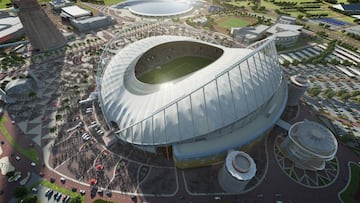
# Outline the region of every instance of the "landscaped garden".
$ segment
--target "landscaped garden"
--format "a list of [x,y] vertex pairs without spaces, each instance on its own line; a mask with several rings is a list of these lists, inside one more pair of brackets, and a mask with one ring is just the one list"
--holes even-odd
[[355,203],[360,201],[360,192],[359,188],[360,174],[360,167],[358,164],[354,163],[350,163],[350,175],[348,179],[350,181],[346,187],[343,191],[339,193],[340,199],[345,203]]
[[19,145],[14,138],[7,130],[4,125],[7,120],[5,117],[1,117],[0,120],[0,131],[13,147],[19,152],[30,159],[31,160],[36,163],[40,162],[39,161],[38,153],[37,152],[34,148],[26,149]]

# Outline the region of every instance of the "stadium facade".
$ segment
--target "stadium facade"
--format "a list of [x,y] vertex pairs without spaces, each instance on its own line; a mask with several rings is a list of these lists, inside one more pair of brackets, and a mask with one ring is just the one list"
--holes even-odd
[[[145,150],[155,152],[166,152],[167,156],[173,156],[176,166],[182,168],[201,166],[224,160],[228,150],[245,148],[263,137],[275,124],[284,110],[287,99],[287,83],[280,68],[273,38],[263,40],[246,48],[229,48],[187,37],[173,36],[157,36],[144,39],[133,43],[122,49],[110,59],[104,57],[99,65],[97,81],[100,105],[107,123],[112,126],[117,137],[122,140]],[[138,81],[135,72],[144,71],[140,68],[153,68],[184,55],[198,56],[215,59],[211,64],[195,72],[175,80],[159,84],[148,84]]]

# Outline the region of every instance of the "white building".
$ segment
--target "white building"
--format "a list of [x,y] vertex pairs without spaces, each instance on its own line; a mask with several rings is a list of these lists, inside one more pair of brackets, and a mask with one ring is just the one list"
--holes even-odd
[[[123,141],[153,152],[166,148],[172,153],[176,166],[183,168],[205,165],[222,160],[229,149],[239,148],[250,144],[259,139],[273,127],[285,108],[287,99],[287,85],[280,68],[273,38],[261,41],[246,48],[228,48],[187,37],[173,36],[156,36],[137,41],[122,49],[98,70],[98,85],[100,105],[108,125],[117,129],[116,136]],[[159,84],[147,84],[138,80],[136,74],[156,67],[173,59],[187,55],[192,56],[200,56],[213,59],[212,63],[197,71],[178,79]]]
[[108,26],[113,24],[114,23],[114,19],[110,16],[93,16],[95,17],[91,17],[76,19],[71,19],[70,21],[71,25],[81,32],[85,32],[87,31],[94,30]]
[[19,18],[20,17],[16,17],[8,15],[4,12],[2,12],[2,16],[0,19],[0,44],[5,43],[8,41],[14,40],[21,37],[25,35],[25,30],[24,32],[23,26]]
[[303,26],[288,24],[286,24],[276,23],[267,30],[267,33],[275,36],[276,43],[277,45],[288,46],[293,44],[297,42],[297,41],[300,36]]
[[285,139],[280,145],[280,149],[285,155],[287,157],[294,162],[296,167],[309,170],[323,170],[325,166],[325,162],[333,159],[337,151],[338,145],[336,139],[329,129],[315,122],[307,121],[302,121],[292,125],[288,132],[288,135]]
[[61,8],[61,17],[70,19],[74,19],[87,16],[91,16],[92,15],[90,11],[83,9],[75,5],[73,6],[69,6]]
[[263,25],[256,25],[258,26],[250,27],[242,27],[238,28],[236,27],[232,27],[231,30],[230,34],[235,38],[241,42],[242,42],[245,44],[250,44],[255,42],[264,37],[267,29],[269,28],[269,26]]
[[295,24],[296,22],[296,18],[294,17],[283,15],[281,16],[279,16],[278,20],[277,18],[277,23],[284,24]]
[[299,99],[303,96],[305,92],[310,86],[310,82],[305,76],[299,75],[295,75],[290,77],[290,80],[288,85],[289,91],[287,105],[290,106],[296,106],[298,103]]
[[68,0],[52,0],[48,3],[55,9],[62,9],[60,8],[64,7],[74,4]]
[[243,191],[247,185],[256,174],[256,165],[254,161],[247,153],[238,151],[232,151],[228,153],[223,166],[219,172],[218,176],[218,180],[221,187],[225,192],[230,193],[239,193]]

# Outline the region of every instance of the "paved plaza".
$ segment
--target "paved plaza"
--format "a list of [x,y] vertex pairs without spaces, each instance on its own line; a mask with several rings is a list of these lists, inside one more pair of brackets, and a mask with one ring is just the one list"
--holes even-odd
[[[95,81],[97,74],[101,74],[96,66],[101,54],[104,59],[109,58],[118,52],[118,50],[135,41],[150,36],[169,34],[192,37],[216,44],[235,47],[243,47],[243,45],[224,35],[206,30],[198,30],[183,24],[169,22],[145,21],[137,23],[127,23],[122,29],[112,28],[74,40],[66,48],[33,57],[31,64],[2,75],[4,81],[17,76],[30,68],[41,82],[36,98],[32,100],[19,102],[7,106],[4,125],[6,129],[23,148],[36,150],[40,156],[36,167],[30,167],[31,160],[14,149],[1,130],[0,140],[5,142],[1,146],[0,159],[8,157],[10,163],[23,175],[18,182],[7,183],[6,178],[0,178],[0,186],[4,193],[0,198],[0,202],[5,202],[11,199],[13,189],[19,186],[22,179],[29,186],[39,181],[41,173],[46,180],[55,179],[55,184],[68,189],[86,190],[85,202],[90,202],[98,198],[109,200],[115,202],[133,202],[129,196],[135,195],[138,202],[215,202],[215,197],[220,197],[225,202],[274,202],[280,199],[284,202],[338,202],[337,194],[346,184],[345,179],[349,176],[346,164],[350,161],[359,162],[360,158],[340,142],[339,149],[335,160],[329,162],[324,172],[315,173],[297,169],[281,153],[276,146],[277,140],[287,132],[277,126],[246,152],[253,157],[258,168],[255,177],[241,194],[226,194],[218,184],[217,175],[223,163],[218,163],[208,167],[181,170],[175,167],[173,161],[164,154],[152,154],[126,143],[120,141],[107,148],[102,137],[110,133],[97,102],[80,105],[79,101],[87,98],[91,92],[96,91]],[[286,76],[303,73],[309,76],[313,84],[322,88],[342,86],[350,91],[360,89],[358,79],[350,77],[334,65],[295,66],[282,67]],[[287,108],[282,118],[291,124],[306,119],[320,122],[318,110],[321,106],[318,102],[323,97],[313,98],[307,95],[297,108]],[[359,132],[360,128],[357,117],[360,111],[359,106],[350,101],[345,104],[336,98],[323,103],[333,117],[337,115],[334,107],[344,115],[355,125],[348,131]],[[323,47],[315,45],[293,53],[280,53],[280,62],[298,60],[308,57],[321,51]],[[98,9],[116,16],[119,22],[137,20],[127,16],[121,15],[109,7],[97,6]],[[92,178],[97,180],[96,186],[109,193],[101,195],[95,192],[95,197],[90,194]],[[38,198],[43,198],[46,188],[39,186]],[[339,53],[345,50],[339,50],[330,57],[347,57]],[[61,176],[67,180],[64,184],[60,183]],[[21,161],[16,161],[15,156],[21,156]],[[83,137],[85,133],[89,134],[89,139]],[[115,36],[120,36],[114,40],[110,40]],[[351,112],[345,106],[350,106]],[[339,78],[344,78],[339,82]],[[317,195],[313,195],[315,190]]]

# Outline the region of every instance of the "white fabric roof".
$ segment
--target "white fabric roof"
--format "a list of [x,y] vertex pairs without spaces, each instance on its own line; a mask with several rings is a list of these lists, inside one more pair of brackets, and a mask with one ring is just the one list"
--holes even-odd
[[324,157],[333,157],[337,151],[337,143],[336,139],[330,130],[319,124],[315,122],[306,121],[296,123],[290,128],[289,133],[289,138],[295,143],[307,151],[309,151],[313,154]]
[[73,6],[63,7],[62,10],[64,12],[75,18],[78,17],[91,15],[91,12],[87,10],[81,8],[75,5]]
[[[118,125],[121,132],[118,136],[128,142],[143,145],[158,145],[178,142],[200,136],[221,128],[247,116],[269,100],[278,88],[281,81],[281,70],[279,66],[273,41],[267,42],[262,51],[267,52],[268,56],[250,49],[228,48],[211,44],[198,40],[186,37],[172,36],[157,36],[138,41],[124,48],[113,57],[107,66],[100,81],[101,86],[100,97],[103,112],[108,122],[115,121]],[[164,83],[159,86],[141,83],[135,78],[134,69],[138,59],[151,48],[161,44],[176,41],[184,41],[195,42],[221,48],[224,52],[222,56],[211,64],[180,81]],[[234,64],[238,64],[241,60],[241,65],[226,71]],[[128,87],[135,89],[137,93],[130,91]],[[144,88],[146,92],[140,93]]]

